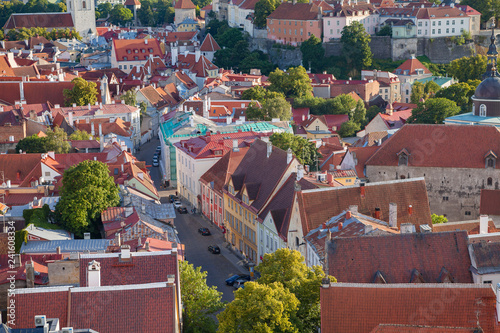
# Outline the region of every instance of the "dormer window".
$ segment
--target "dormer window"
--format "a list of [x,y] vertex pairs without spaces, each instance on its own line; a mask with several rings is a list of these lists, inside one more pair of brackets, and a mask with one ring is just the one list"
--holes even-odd
[[243,202],[247,204],[249,204],[249,199],[247,195],[245,194],[243,194],[242,199]]
[[480,113],[479,115],[482,117],[486,117],[487,113],[486,110],[487,112],[487,108],[485,104],[481,104],[480,106],[480,110],[479,114]]
[[130,54],[131,54],[131,50],[129,49],[127,49],[127,53]]
[[497,156],[494,152],[490,150],[485,156],[485,167],[488,168],[496,168],[496,162]]
[[234,195],[234,187],[232,185],[228,185],[228,189],[229,193],[230,193]]
[[126,56],[122,59],[125,61],[129,60],[128,59]]
[[410,155],[406,149],[404,149],[398,153],[398,166],[408,166],[408,161],[409,155]]

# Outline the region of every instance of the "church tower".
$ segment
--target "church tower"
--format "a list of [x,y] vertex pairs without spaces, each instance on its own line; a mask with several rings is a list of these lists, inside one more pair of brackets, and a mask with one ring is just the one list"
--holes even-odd
[[75,29],[80,35],[83,38],[89,37],[89,35],[96,33],[95,5],[94,0],[67,0],[67,12],[71,13]]

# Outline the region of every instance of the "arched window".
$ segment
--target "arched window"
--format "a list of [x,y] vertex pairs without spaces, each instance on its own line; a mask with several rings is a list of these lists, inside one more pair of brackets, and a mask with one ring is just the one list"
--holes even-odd
[[472,113],[474,116],[475,112],[475,105],[473,102],[472,109]]
[[486,117],[486,109],[487,109],[486,105],[482,104],[480,106],[480,116],[482,117]]
[[490,176],[487,180],[487,185],[490,186],[492,185],[492,179]]
[[82,4],[82,8],[85,9],[86,9],[86,1],[83,1]]

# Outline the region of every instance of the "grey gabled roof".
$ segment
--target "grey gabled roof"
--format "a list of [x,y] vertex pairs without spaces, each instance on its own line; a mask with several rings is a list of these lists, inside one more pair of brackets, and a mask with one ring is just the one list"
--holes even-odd
[[86,251],[95,252],[106,251],[110,240],[104,239],[77,239],[75,240],[66,240],[44,241],[30,241],[22,245],[20,253],[24,253],[28,254],[33,253],[56,253],[57,247],[60,247],[62,253],[77,252],[82,252]]

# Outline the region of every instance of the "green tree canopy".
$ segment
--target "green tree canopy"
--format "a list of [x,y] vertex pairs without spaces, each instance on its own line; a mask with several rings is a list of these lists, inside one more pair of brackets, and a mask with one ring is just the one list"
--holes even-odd
[[448,87],[442,89],[438,91],[435,95],[436,98],[445,98],[453,101],[461,108],[461,112],[469,112],[472,102],[471,98],[475,91],[475,86],[468,83],[476,84],[473,81],[467,81],[470,83],[460,82],[452,85]]
[[483,23],[487,22],[490,18],[494,16],[497,22],[500,17],[500,0],[462,0],[461,3],[463,5],[468,5],[475,9],[481,13],[481,22]]
[[200,267],[194,268],[194,266],[186,261],[179,261],[179,270],[181,286],[181,295],[183,306],[183,332],[215,332],[217,326],[214,319],[210,316],[224,308],[224,303],[221,302],[222,293],[218,291],[216,287],[209,287],[206,280],[207,272],[201,271]]
[[300,48],[302,55],[302,62],[305,67],[311,69],[311,72],[316,73],[322,69],[325,52],[321,39],[317,37],[313,34],[310,38],[301,44]]
[[482,55],[477,55],[469,57],[463,57],[459,59],[454,60],[450,62],[447,69],[448,73],[461,82],[466,82],[469,80],[481,80],[483,75],[486,71],[487,60],[486,56]]
[[357,123],[351,120],[349,120],[349,121],[342,124],[340,130],[336,132],[342,137],[351,137],[355,136],[357,132],[361,130],[361,126]]
[[[323,269],[319,266],[307,267],[304,261],[304,257],[297,251],[285,248],[276,250],[274,253],[264,255],[263,261],[255,268],[262,275],[256,282],[267,285],[277,283],[282,284],[285,288],[295,295],[299,301],[299,307],[297,313],[298,320],[296,324],[299,332],[317,332],[317,328],[320,327],[320,292],[321,282],[325,275]],[[336,281],[334,277],[330,277],[331,281]]]
[[444,98],[431,98],[423,103],[418,103],[418,107],[412,110],[412,115],[408,120],[409,123],[443,124],[444,119],[455,115],[460,112],[460,107],[458,107],[454,101]]
[[133,14],[131,10],[127,8],[125,8],[122,4],[118,4],[114,6],[110,13],[110,19],[109,17],[110,22],[116,25],[120,25],[124,26],[125,25],[133,19]]
[[255,4],[254,19],[254,24],[257,28],[261,29],[266,28],[267,24],[267,17],[279,6],[280,2],[276,0],[260,0]]
[[46,133],[45,147],[47,151],[53,151],[57,154],[63,154],[68,153],[71,147],[68,141],[67,133],[62,129],[58,127],[53,128],[55,129],[48,129]]
[[125,103],[126,104],[132,106],[136,106],[137,102],[136,99],[136,95],[133,89],[130,89],[120,96],[120,99],[124,101]]
[[95,13],[96,11],[96,18],[106,18],[109,16],[113,6],[112,5],[110,2],[103,2],[105,3],[100,3],[97,7]]
[[415,81],[412,86],[412,91],[410,101],[411,99],[411,103],[416,104],[420,102],[424,97],[425,93],[424,92],[424,84],[418,81]]
[[110,176],[108,166],[102,162],[90,160],[87,160],[75,165],[66,170],[63,175],[60,200],[56,206],[55,213],[55,220],[67,230],[72,232],[81,237],[84,232],[90,231],[95,234],[99,232],[100,214],[106,209],[118,205],[119,201],[118,188],[115,183],[113,177]]
[[292,115],[291,110],[291,105],[281,96],[265,99],[261,104],[261,108],[257,108],[256,103],[251,103],[247,109],[246,114],[249,120],[258,120],[269,121],[274,118],[278,118],[281,120],[286,121],[290,120]]
[[76,140],[74,141],[83,140],[90,140],[92,139],[92,135],[88,133],[84,130],[83,131],[78,129],[72,133],[69,137],[69,140]]
[[65,99],[66,106],[70,106],[75,103],[78,106],[83,106],[89,104],[94,105],[97,100],[97,93],[96,83],[88,81],[80,77],[78,77],[71,80],[74,85],[72,89],[64,89],[63,92]]
[[246,90],[242,93],[241,98],[243,100],[256,100],[262,103],[263,102],[267,99],[279,97],[285,97],[282,93],[271,91],[261,86],[254,86],[251,88]]
[[376,33],[377,36],[392,36],[392,26],[388,24],[386,24],[382,26]]
[[363,127],[366,125],[366,108],[364,103],[362,100],[358,100],[355,107],[352,118],[353,121]]
[[370,35],[366,33],[364,25],[357,21],[355,21],[351,24],[345,26],[342,31],[341,41],[343,54],[349,67],[355,69],[359,72],[363,69],[369,67],[372,62],[372,53],[369,44],[371,40]]
[[318,97],[314,97],[296,98],[294,101],[294,108],[309,108],[311,113],[315,115],[334,114],[348,114],[350,118],[353,116],[357,104],[356,100],[349,95],[341,94],[332,99],[327,99]]
[[433,214],[431,216],[432,224],[440,224],[448,222],[448,220],[445,216],[441,215]]
[[312,86],[308,74],[303,66],[289,68],[287,72],[277,69],[273,72],[270,73],[268,80],[271,84],[268,89],[271,91],[279,92],[283,94],[288,98],[301,98],[313,95],[312,94]]
[[247,282],[243,288],[235,292],[235,300],[228,304],[225,310],[217,316],[219,323],[219,328],[218,332],[225,333],[253,332],[258,333],[286,332],[295,333],[300,332],[297,328],[295,314],[299,305],[299,301],[288,289],[284,288],[282,284],[278,283],[262,284],[254,282]]
[[366,118],[367,122],[369,122],[379,113],[383,111],[378,107],[379,106],[374,105],[371,105],[366,112]]
[[290,148],[295,156],[302,165],[309,165],[314,168],[317,163],[317,159],[321,156],[318,151],[314,143],[306,139],[299,136],[296,136],[290,133],[273,133],[270,138],[271,143],[275,146],[286,151]]
[[16,152],[18,153],[22,152],[31,153],[45,153],[47,152],[46,145],[46,137],[38,137],[37,133],[33,135],[25,138],[19,141],[16,146]]

